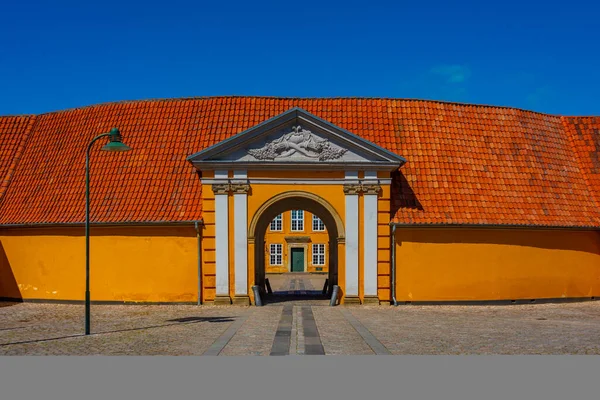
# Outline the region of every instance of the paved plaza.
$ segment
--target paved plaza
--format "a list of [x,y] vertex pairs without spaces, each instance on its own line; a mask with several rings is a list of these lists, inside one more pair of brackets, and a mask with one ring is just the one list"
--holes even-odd
[[269,277],[275,296],[262,307],[171,305],[92,305],[92,335],[84,337],[84,305],[17,303],[0,303],[0,355],[235,355],[390,354],[600,354],[600,302],[492,306],[344,306],[328,307],[329,301],[320,295],[325,276],[290,274]]

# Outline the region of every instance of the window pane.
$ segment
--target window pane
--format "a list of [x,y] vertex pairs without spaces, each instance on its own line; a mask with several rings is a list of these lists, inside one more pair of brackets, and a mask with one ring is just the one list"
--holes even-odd
[[325,265],[325,245],[323,244],[313,244],[313,265]]
[[315,215],[313,215],[312,226],[313,231],[324,231],[325,229],[325,227],[323,221]]
[[270,228],[271,231],[281,231],[282,229],[282,216],[283,215],[279,214],[271,221]]
[[303,218],[304,220],[304,214],[303,210],[292,210],[291,213],[291,230],[294,231],[303,231],[304,229]]
[[270,247],[270,265],[282,265],[282,244],[271,244]]

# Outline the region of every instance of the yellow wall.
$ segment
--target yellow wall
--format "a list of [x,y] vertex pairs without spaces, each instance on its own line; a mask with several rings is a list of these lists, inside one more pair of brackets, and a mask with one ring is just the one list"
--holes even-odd
[[[326,231],[313,231],[312,226],[312,222],[313,214],[304,211],[304,231],[291,231],[291,211],[283,212],[282,219],[282,231],[271,231],[269,226],[265,236],[265,241],[267,252],[271,244],[282,244],[283,252],[282,266],[271,266],[269,254],[265,251],[265,268],[267,273],[275,273],[290,272],[288,244],[285,237],[296,236],[307,236],[311,238],[307,245],[305,255],[307,272],[328,272],[329,242],[329,235]],[[312,265],[313,258],[312,247],[313,244],[325,244],[325,265]],[[294,243],[292,246],[302,247],[305,243]]]
[[397,300],[403,301],[486,300],[498,300],[589,297],[600,296],[600,233],[591,231],[542,230],[422,229],[399,228],[396,233]]
[[[147,302],[197,302],[197,242],[195,229],[191,227],[93,227],[91,231],[90,252],[91,300]],[[85,289],[85,242],[82,228],[65,228],[7,229],[0,232],[0,277],[4,283],[0,285],[0,297],[15,297],[17,287],[18,295],[26,299],[83,300]],[[12,275],[14,279],[4,281]]]

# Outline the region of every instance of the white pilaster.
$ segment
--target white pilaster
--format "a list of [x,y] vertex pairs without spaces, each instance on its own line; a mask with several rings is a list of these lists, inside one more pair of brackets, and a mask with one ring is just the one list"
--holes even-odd
[[[221,185],[217,184],[213,187],[215,194],[215,239],[216,261],[216,296],[229,296],[229,233],[228,210],[228,182],[227,184],[228,175],[227,171],[215,171],[215,179],[224,182]],[[218,191],[214,188],[219,186],[221,186]]]
[[345,215],[346,227],[345,256],[346,268],[345,297],[358,297],[359,293],[359,267],[359,216],[358,197],[359,193],[358,188],[358,171],[346,171],[345,198]]
[[247,194],[248,190],[247,179],[247,175],[246,171],[234,171],[233,187],[234,197],[234,242],[235,286],[235,296],[248,296],[248,256],[247,249],[248,245],[247,232]]
[[378,295],[377,290],[378,266],[377,253],[377,226],[378,204],[378,195],[379,187],[377,183],[377,178],[376,171],[366,171],[364,180],[365,188],[363,192],[364,206],[364,233],[364,252],[363,256],[364,266],[364,296],[375,297]]

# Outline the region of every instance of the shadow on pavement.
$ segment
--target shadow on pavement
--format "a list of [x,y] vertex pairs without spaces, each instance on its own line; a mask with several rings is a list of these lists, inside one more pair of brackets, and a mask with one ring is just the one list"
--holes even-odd
[[[90,336],[94,336],[106,334],[135,331],[173,326],[203,322],[233,322],[237,317],[187,317],[169,320],[166,322],[177,322],[177,323],[158,325],[148,326],[136,328],[121,329],[109,331],[92,332]],[[0,343],[0,347],[3,346],[34,343],[80,337],[84,337],[87,335],[81,334],[75,334],[65,336],[22,341],[5,343]],[[26,328],[24,327],[18,327],[14,328],[8,328],[11,329],[15,329]]]

